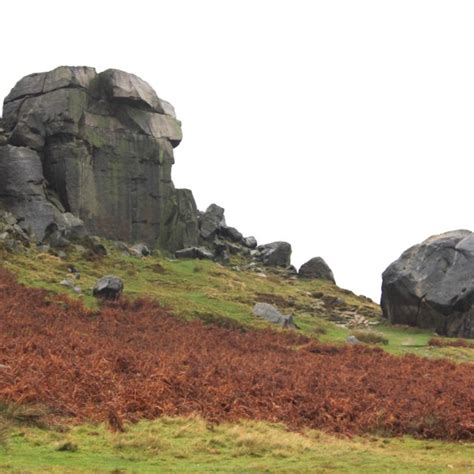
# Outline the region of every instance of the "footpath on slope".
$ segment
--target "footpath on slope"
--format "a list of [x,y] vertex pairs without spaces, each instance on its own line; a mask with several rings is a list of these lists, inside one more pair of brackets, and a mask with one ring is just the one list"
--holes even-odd
[[185,415],[197,412],[211,422],[256,419],[284,423],[291,429],[313,428],[346,435],[369,433],[389,435],[409,434],[426,438],[474,440],[474,372],[472,364],[455,364],[445,360],[431,360],[414,356],[394,357],[378,349],[358,346],[350,347],[325,345],[291,332],[264,330],[246,332],[220,328],[197,321],[187,322],[171,316],[154,301],[122,301],[104,305],[100,311],[90,311],[79,302],[17,284],[13,276],[0,269],[0,401],[46,405],[54,415],[73,421],[107,420],[111,414],[121,420],[153,419],[162,415]]

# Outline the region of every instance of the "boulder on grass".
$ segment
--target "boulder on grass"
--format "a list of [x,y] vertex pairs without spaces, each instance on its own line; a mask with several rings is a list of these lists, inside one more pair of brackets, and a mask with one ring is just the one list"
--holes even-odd
[[108,300],[115,300],[119,298],[123,291],[124,286],[123,282],[119,277],[112,275],[108,275],[98,279],[93,289],[93,296],[103,299]]
[[134,256],[143,257],[149,256],[151,255],[151,251],[147,245],[143,243],[137,243],[130,247],[130,250]]
[[319,257],[314,257],[305,263],[301,266],[298,272],[298,278],[315,279],[320,279],[327,280],[335,284],[334,276],[332,271],[323,258]]
[[474,338],[474,233],[467,230],[457,230],[433,236],[407,250],[383,272],[381,305],[384,317],[394,324],[401,324],[433,329],[439,334],[451,337]]
[[274,324],[278,324],[284,328],[297,328],[296,324],[295,324],[291,315],[284,315],[276,308],[270,304],[266,303],[256,303],[253,309],[253,315],[261,318],[265,320]]

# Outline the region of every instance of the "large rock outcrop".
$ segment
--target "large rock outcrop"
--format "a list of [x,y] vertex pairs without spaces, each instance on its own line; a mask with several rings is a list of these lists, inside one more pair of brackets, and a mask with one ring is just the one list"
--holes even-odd
[[190,190],[176,190],[171,179],[171,168],[174,161],[173,150],[182,140],[181,126],[171,105],[160,99],[150,85],[135,75],[112,69],[99,74],[91,67],[60,67],[50,72],[30,75],[20,80],[5,99],[1,126],[4,130],[0,144],[0,205],[16,214],[23,227],[31,229],[40,241],[50,223],[59,221],[63,212],[69,212],[82,219],[87,230],[91,233],[114,239],[145,242],[151,245],[159,245],[172,251],[197,244],[199,236],[196,205]]
[[382,294],[381,304],[384,316],[393,324],[404,324],[433,329],[441,335],[456,337],[474,338],[474,234],[467,230],[458,230],[430,237],[420,244],[414,246],[404,252],[399,259],[392,263],[383,273]]

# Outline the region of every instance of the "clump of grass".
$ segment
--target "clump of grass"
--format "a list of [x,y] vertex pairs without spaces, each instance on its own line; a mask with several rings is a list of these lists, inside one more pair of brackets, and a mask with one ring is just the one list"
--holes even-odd
[[269,426],[260,422],[248,421],[242,421],[233,425],[223,425],[220,431],[223,439],[227,444],[231,443],[235,445],[234,450],[236,456],[263,456],[268,455],[280,457],[289,457],[303,454],[313,446],[313,442],[309,439],[299,434],[287,431],[285,427],[281,425]]
[[327,334],[327,329],[321,326],[316,326],[312,329],[312,333],[316,335],[323,335]]
[[388,345],[389,341],[382,333],[376,331],[370,330],[355,330],[350,334],[356,337],[360,341],[369,344],[377,344]]
[[43,428],[45,425],[44,418],[47,412],[42,407],[31,405],[21,405],[1,402],[0,405],[0,422],[3,421],[3,423],[19,426],[26,426]]
[[10,435],[10,428],[9,426],[4,420],[0,419],[0,447],[4,447],[7,443],[7,441]]
[[60,443],[56,448],[56,451],[65,452],[76,452],[78,449],[78,445],[69,441],[68,441]]

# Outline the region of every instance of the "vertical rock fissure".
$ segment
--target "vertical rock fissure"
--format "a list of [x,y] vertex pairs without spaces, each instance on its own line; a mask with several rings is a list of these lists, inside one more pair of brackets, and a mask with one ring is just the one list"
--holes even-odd
[[[37,150],[42,157],[42,172],[39,180],[44,179],[51,192],[41,197],[82,219],[88,231],[109,238],[130,241],[142,241],[152,245],[158,243],[170,250],[182,249],[183,242],[198,243],[197,213],[187,212],[181,215],[181,209],[196,209],[191,191],[179,196],[171,179],[171,167],[174,162],[173,150],[182,140],[181,124],[175,117],[173,107],[160,99],[150,85],[133,74],[111,69],[99,74],[93,68],[79,67],[61,67],[49,72],[28,76],[19,81],[4,103],[4,116],[15,146]],[[42,235],[49,222],[42,220],[35,223],[35,215],[25,211],[21,217],[27,225],[31,225]]]

